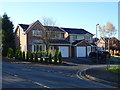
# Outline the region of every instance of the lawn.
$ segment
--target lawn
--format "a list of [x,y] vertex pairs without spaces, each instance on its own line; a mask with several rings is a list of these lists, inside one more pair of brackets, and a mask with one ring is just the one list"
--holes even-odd
[[108,67],[108,71],[109,71],[116,74],[120,74],[120,65],[116,66],[113,66],[109,68]]

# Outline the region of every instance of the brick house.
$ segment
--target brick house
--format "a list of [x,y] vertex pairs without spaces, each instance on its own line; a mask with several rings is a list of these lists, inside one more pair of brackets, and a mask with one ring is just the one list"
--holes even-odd
[[[62,52],[62,56],[65,57],[84,57],[88,56],[88,54],[92,51],[95,46],[89,42],[92,40],[93,34],[83,29],[77,29],[67,28],[63,28],[52,26],[43,26],[38,19],[37,21],[32,23],[33,24],[27,25],[29,24],[18,24],[18,25],[15,31],[15,36],[16,48],[20,49],[21,51],[38,52],[39,52],[41,48],[43,52],[46,50],[46,46],[42,40],[41,35],[43,31],[43,30],[47,30],[48,33],[50,31],[54,33],[51,38],[50,43],[50,48],[49,48],[52,52],[53,55],[53,51],[56,49]],[[80,52],[82,51],[83,53]]]
[[[117,38],[113,37],[111,39],[110,37],[109,45],[110,47],[114,47],[119,50],[120,50],[120,42]],[[100,38],[100,40],[98,40],[98,42],[97,46],[103,49],[104,51],[108,46],[108,38],[102,39],[104,38]]]

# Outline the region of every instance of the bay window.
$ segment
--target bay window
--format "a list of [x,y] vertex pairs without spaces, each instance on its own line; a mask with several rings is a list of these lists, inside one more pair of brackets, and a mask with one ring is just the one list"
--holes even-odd
[[34,50],[33,52],[40,52],[40,51],[44,52],[45,50],[45,45],[41,45],[35,44],[34,45],[33,49],[34,47],[33,51]]

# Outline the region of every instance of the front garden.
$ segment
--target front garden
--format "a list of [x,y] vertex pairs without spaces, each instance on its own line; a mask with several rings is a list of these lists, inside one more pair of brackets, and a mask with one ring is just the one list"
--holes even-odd
[[61,64],[62,62],[62,55],[60,51],[56,50],[54,50],[54,55],[52,55],[51,51],[46,51],[44,52],[40,51],[39,53],[37,52],[32,53],[27,51],[28,52],[24,52],[23,50],[23,52],[17,49],[16,48],[15,53],[12,48],[9,48],[7,54],[7,58],[13,59],[11,58],[18,60],[27,61],[32,62],[36,62],[50,64]]

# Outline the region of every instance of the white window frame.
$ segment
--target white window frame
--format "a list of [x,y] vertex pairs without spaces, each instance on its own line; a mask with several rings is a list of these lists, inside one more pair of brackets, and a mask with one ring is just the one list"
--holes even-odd
[[73,40],[77,40],[78,38],[78,36],[77,35],[73,35]]
[[[42,35],[42,31],[40,30],[33,30],[32,33],[33,36],[40,36]],[[39,35],[37,35],[37,34],[38,34]]]
[[[45,45],[37,44],[33,44],[32,47],[32,52],[40,52],[40,46],[42,46],[42,51],[43,53],[46,49]],[[44,49],[43,47],[44,45]]]

